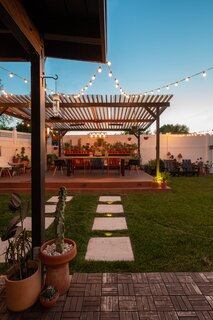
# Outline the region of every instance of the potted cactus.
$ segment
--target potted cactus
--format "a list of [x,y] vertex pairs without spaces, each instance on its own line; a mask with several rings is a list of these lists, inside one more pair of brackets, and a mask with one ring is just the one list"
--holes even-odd
[[76,244],[73,240],[64,237],[65,228],[64,223],[64,212],[66,204],[66,200],[67,192],[65,187],[60,187],[58,195],[58,202],[56,206],[55,217],[54,222],[55,238],[46,242],[41,246],[40,251],[40,258],[42,263],[46,265],[46,270],[45,285],[51,285],[58,289],[60,295],[64,294],[69,288],[70,282],[69,267],[69,263],[75,256],[77,251]]

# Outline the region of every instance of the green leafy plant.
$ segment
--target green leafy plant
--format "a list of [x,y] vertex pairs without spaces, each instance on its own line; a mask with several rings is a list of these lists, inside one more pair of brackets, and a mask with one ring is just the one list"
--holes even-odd
[[27,215],[29,210],[29,201],[23,202],[18,194],[13,192],[10,196],[8,205],[10,210],[14,213],[18,212],[18,215],[13,218],[9,223],[6,229],[3,233],[1,237],[1,241],[8,241],[8,245],[5,252],[5,261],[9,267],[14,267],[16,271],[15,277],[18,279],[22,279],[26,278],[30,275],[30,271],[28,267],[28,262],[31,257],[31,240],[30,235],[23,225],[24,219]]

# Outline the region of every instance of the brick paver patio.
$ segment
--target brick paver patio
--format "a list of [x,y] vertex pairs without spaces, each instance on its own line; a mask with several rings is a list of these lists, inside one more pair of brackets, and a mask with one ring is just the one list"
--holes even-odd
[[211,273],[96,273],[77,273],[72,276],[70,288],[66,295],[62,296],[54,308],[50,309],[44,309],[37,303],[34,307],[24,312],[15,314],[6,310],[5,301],[5,292],[2,287],[0,297],[0,320],[30,320],[32,319],[61,320],[71,319],[102,320],[213,320],[213,272]]

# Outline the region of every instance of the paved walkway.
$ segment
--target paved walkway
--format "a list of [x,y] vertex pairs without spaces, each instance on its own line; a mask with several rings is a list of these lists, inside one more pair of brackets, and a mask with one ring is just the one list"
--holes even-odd
[[77,273],[72,276],[70,288],[66,295],[61,296],[55,307],[51,309],[43,309],[38,303],[29,310],[22,313],[13,313],[6,310],[5,301],[5,293],[4,288],[0,289],[0,320],[30,320],[34,319],[55,320],[79,319],[86,320],[170,320],[213,320],[213,272],[211,273],[102,273],[92,274],[86,273]]

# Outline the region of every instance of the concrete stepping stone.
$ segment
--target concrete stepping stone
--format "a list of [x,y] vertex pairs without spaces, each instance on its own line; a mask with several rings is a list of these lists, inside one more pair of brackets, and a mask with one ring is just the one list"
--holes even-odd
[[[32,230],[31,225],[31,217],[26,217],[24,220],[23,225],[26,230],[30,231]],[[47,229],[50,225],[51,224],[53,223],[54,219],[55,218],[49,217],[45,217],[45,229]],[[21,224],[22,223],[17,224],[20,226]]]
[[121,202],[121,197],[119,196],[100,196],[99,198],[99,202]]
[[[48,200],[47,201],[47,202],[56,203],[58,202],[58,196],[53,196]],[[73,197],[74,196],[67,196],[66,201],[67,202],[71,201]]]
[[123,217],[119,218],[121,217],[116,218],[118,217],[108,218],[102,217],[100,218],[95,218],[94,221],[93,225],[92,230],[108,230],[112,231],[113,230],[125,230],[127,229],[126,218]]
[[56,204],[52,205],[45,205],[45,211],[46,215],[48,213],[55,213],[56,208]]
[[124,205],[118,204],[99,204],[97,207],[96,213],[124,213],[123,206]]
[[128,237],[100,237],[98,238],[91,238],[89,241],[85,258],[85,260],[104,261],[134,261],[134,257],[131,245],[130,238]]

